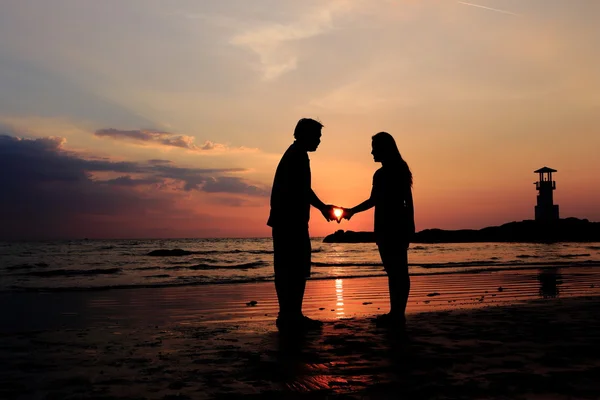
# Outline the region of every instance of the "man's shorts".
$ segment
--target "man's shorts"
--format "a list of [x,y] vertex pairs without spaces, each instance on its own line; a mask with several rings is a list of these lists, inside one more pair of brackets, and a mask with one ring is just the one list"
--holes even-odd
[[297,229],[273,228],[272,233],[273,237],[274,259],[274,269],[276,278],[280,278],[284,279],[289,278],[306,278],[310,277],[311,267],[311,244],[308,229],[306,228]]

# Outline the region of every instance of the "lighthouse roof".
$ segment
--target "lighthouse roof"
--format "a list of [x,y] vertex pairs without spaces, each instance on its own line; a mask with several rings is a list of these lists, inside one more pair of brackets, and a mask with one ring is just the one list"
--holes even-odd
[[536,173],[545,173],[556,172],[558,171],[551,168],[545,166],[533,172]]

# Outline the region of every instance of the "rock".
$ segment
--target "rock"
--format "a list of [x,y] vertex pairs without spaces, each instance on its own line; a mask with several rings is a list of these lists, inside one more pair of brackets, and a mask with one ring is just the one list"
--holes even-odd
[[171,249],[173,250],[165,249],[158,249],[160,250],[155,250],[148,253],[147,255],[150,256],[161,256],[165,257],[172,256],[184,256],[194,254],[193,252],[188,251],[181,249]]
[[[600,242],[600,222],[591,222],[586,219],[579,219],[570,217],[552,221],[544,221],[526,220],[509,222],[499,226],[486,227],[478,230],[470,229],[453,230],[427,229],[417,232],[411,238],[411,243],[454,243],[497,242],[541,242],[545,243],[558,242]],[[375,242],[374,232],[363,231],[359,232],[339,230],[334,233],[326,236],[322,241],[326,243],[366,243]]]

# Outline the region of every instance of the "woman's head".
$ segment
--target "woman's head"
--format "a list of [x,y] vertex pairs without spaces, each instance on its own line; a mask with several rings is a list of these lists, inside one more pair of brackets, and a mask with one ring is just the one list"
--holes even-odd
[[379,132],[372,137],[372,154],[375,162],[380,162],[385,165],[396,166],[401,169],[412,186],[412,174],[407,164],[402,157],[399,151],[395,140],[392,135],[386,132]]
[[393,162],[402,160],[401,156],[393,136],[386,132],[379,132],[372,137],[372,153],[376,162]]

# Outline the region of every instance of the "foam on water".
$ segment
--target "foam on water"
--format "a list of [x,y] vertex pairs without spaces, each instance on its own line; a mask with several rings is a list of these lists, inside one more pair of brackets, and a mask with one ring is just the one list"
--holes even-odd
[[[41,242],[0,242],[0,291],[25,290],[90,290],[118,288],[181,286],[267,281],[273,279],[273,251],[271,238],[247,239],[96,240]],[[453,243],[449,244],[412,244],[408,252],[411,275],[459,274],[469,272],[534,269],[553,267],[565,269],[575,266],[600,267],[600,243],[560,243],[546,244],[524,243]],[[385,275],[376,245],[372,243],[323,243],[321,238],[312,238],[313,279],[347,278]]]

